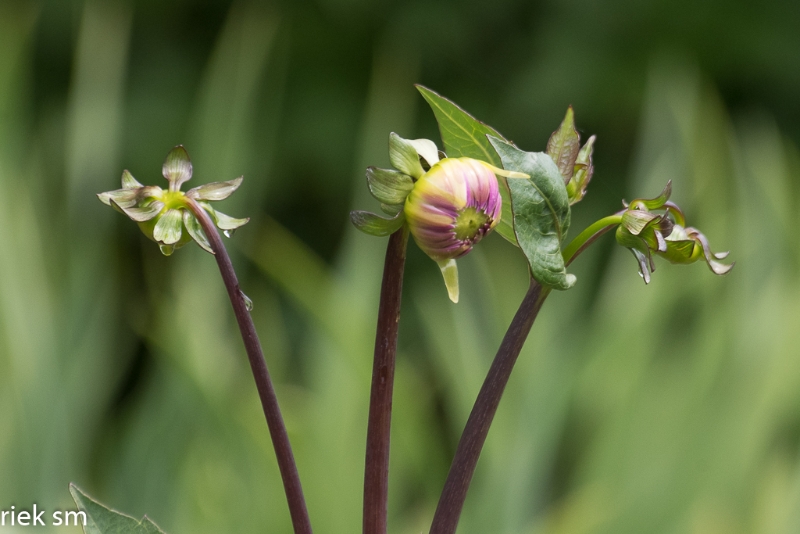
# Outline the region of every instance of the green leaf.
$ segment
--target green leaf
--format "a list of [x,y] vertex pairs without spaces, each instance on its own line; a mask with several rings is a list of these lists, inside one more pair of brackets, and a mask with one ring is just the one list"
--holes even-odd
[[374,198],[384,204],[391,205],[402,204],[408,195],[414,187],[414,183],[411,177],[398,171],[381,169],[374,167],[368,167],[366,173],[367,180],[369,189]]
[[579,152],[575,163],[573,177],[569,184],[567,184],[567,188],[570,199],[570,204],[573,205],[583,199],[594,172],[592,157],[594,144],[597,136],[591,135]]
[[[484,161],[498,167],[502,167],[502,162],[494,148],[487,138],[487,134],[505,141],[503,136],[492,127],[476,119],[452,101],[421,85],[415,85],[432,109],[438,124],[443,143],[448,157],[468,157]],[[500,191],[503,203],[500,221],[496,228],[497,232],[514,245],[518,245],[513,226],[513,217],[511,209],[511,199],[506,178],[499,177]]]
[[488,137],[500,156],[505,169],[526,173],[531,176],[530,180],[512,180],[508,182],[513,202],[514,226],[518,242],[528,261],[533,278],[543,285],[556,289],[565,290],[573,286],[576,280],[574,275],[567,274],[561,250],[561,244],[567,232],[570,222],[570,212],[569,201],[563,179],[553,160],[545,153],[524,152],[498,138]]
[[83,528],[85,534],[165,534],[162,530],[146,516],[141,521],[110,509],[95,501],[89,497],[73,484],[70,484],[70,491],[74,500],[80,511],[86,515],[86,523]]
[[570,106],[558,130],[554,131],[548,141],[546,151],[556,164],[564,180],[565,185],[569,183],[573,175],[576,162],[580,148],[580,137],[575,129],[573,108]]
[[394,218],[387,219],[366,211],[351,211],[351,221],[359,230],[370,235],[381,237],[390,235],[402,227],[405,220],[403,212],[399,212]]

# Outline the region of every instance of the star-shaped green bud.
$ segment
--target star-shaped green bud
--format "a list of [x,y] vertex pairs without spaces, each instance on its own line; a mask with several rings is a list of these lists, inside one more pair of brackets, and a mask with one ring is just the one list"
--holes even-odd
[[167,191],[158,186],[144,186],[135,179],[128,170],[122,171],[122,189],[97,194],[101,201],[123,213],[138,224],[143,233],[158,244],[163,255],[171,255],[173,251],[193,240],[206,251],[214,253],[198,221],[187,206],[187,199],[193,199],[209,214],[216,225],[229,238],[233,231],[248,222],[249,218],[237,219],[215,210],[208,202],[226,199],[242,184],[242,176],[231,181],[209,183],[184,192],[180,190],[182,184],[192,178],[193,168],[187,152],[182,145],[173,148],[168,154],[162,168],[162,174],[169,183]]
[[655,271],[654,254],[662,257],[674,264],[689,264],[704,259],[713,273],[720,275],[727,274],[735,264],[724,264],[718,261],[727,257],[728,253],[712,253],[707,238],[699,230],[686,226],[685,216],[680,208],[669,200],[672,182],[668,182],[661,194],[654,199],[637,199],[625,205],[626,209],[622,214],[616,233],[617,242],[627,248],[634,254],[639,265],[639,273],[646,283],[650,283],[651,273]]

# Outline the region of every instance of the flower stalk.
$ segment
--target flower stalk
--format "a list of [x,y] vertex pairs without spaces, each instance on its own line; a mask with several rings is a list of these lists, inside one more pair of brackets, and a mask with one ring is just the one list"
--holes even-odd
[[264,357],[255,327],[249,312],[246,298],[240,289],[238,280],[226,250],[210,216],[194,199],[187,197],[184,204],[193,214],[202,228],[217,262],[237,320],[261,402],[275,451],[287,499],[292,522],[295,534],[312,534],[312,529],[296,464],[276,395]]
[[588,227],[572,240],[563,251],[563,255],[564,261],[567,266],[584,250],[598,238],[613,228],[621,223],[623,210],[613,215],[600,219]]
[[388,500],[388,482],[392,402],[398,330],[400,313],[404,270],[409,230],[404,226],[390,235],[386,253],[378,316],[369,410],[365,464],[363,515],[363,534],[385,534],[387,530]]
[[451,534],[455,533],[471,481],[492,422],[516,361],[540,309],[550,291],[531,278],[530,286],[505,335],[478,395],[459,442],[435,513],[430,531],[431,534]]

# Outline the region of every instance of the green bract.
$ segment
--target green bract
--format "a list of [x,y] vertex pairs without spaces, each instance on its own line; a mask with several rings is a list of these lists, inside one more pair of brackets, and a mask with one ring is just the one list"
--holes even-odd
[[181,185],[192,177],[192,165],[184,146],[178,145],[169,152],[162,168],[162,174],[169,183],[167,191],[158,186],[143,186],[126,170],[122,172],[122,189],[97,194],[100,200],[125,214],[138,224],[143,233],[158,244],[163,255],[170,255],[176,249],[193,240],[205,250],[214,253],[199,223],[187,206],[187,199],[192,199],[208,212],[215,224],[229,238],[233,231],[248,222],[249,218],[237,219],[215,210],[208,202],[226,199],[242,184],[242,176],[231,181],[209,183],[192,189],[184,193],[180,189]]
[[620,223],[616,231],[616,238],[619,244],[629,249],[635,256],[639,265],[639,272],[646,284],[650,282],[651,275],[655,268],[653,254],[660,256],[675,264],[689,264],[704,259],[713,273],[720,275],[727,274],[736,263],[724,264],[718,261],[727,257],[728,253],[712,253],[707,239],[699,230],[686,226],[684,214],[677,205],[669,201],[671,193],[671,182],[668,182],[661,194],[653,199],[637,199],[625,205],[626,209],[622,214]]

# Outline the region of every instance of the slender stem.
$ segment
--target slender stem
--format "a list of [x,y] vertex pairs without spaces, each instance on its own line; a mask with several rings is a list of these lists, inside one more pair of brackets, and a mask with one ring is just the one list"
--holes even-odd
[[620,224],[622,219],[622,211],[615,214],[604,218],[597,221],[588,227],[570,242],[563,252],[563,257],[566,265],[568,265],[584,250],[598,238],[615,226]]
[[542,305],[550,290],[541,286],[532,279],[530,286],[505,335],[477,398],[467,422],[459,443],[432,522],[430,534],[451,534],[455,533],[468,490],[482,449],[501,398],[518,356]]
[[385,258],[378,317],[369,411],[365,465],[363,517],[363,534],[385,534],[387,530],[389,454],[393,388],[395,369],[395,360],[408,232],[404,226],[390,236]]
[[215,226],[206,212],[196,201],[187,197],[186,203],[201,225],[213,251],[236,316],[271,436],[283,482],[295,534],[311,534],[312,530],[297,468],[276,395],[253,322],[246,304],[230,259]]

